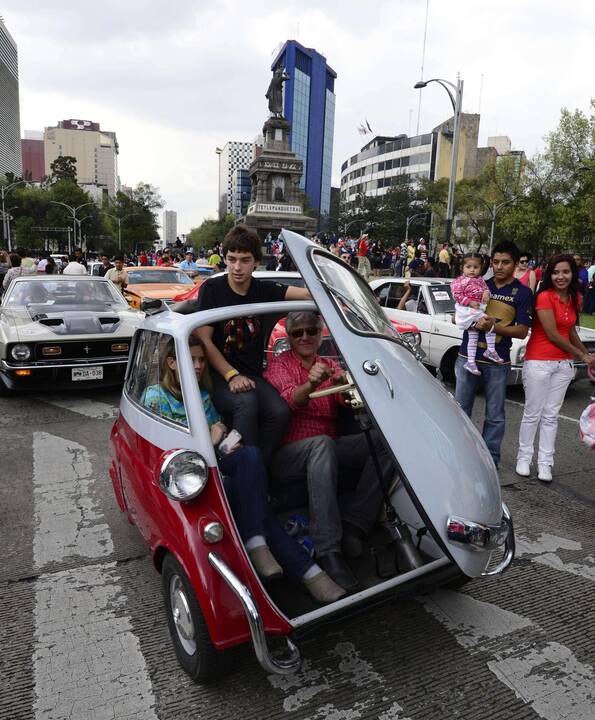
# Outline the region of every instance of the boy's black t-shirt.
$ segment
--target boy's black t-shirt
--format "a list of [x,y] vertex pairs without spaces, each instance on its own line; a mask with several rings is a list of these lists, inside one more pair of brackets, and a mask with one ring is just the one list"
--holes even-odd
[[[261,376],[263,369],[263,345],[264,341],[260,316],[242,316],[242,317],[216,323],[214,327],[213,342],[228,362],[242,374]],[[244,296],[233,291],[229,285],[227,274],[207,280],[201,287],[197,303],[197,310],[205,310],[228,306],[238,306],[256,303],[280,301],[284,300],[288,287],[280,283],[260,280],[252,278],[248,293]]]

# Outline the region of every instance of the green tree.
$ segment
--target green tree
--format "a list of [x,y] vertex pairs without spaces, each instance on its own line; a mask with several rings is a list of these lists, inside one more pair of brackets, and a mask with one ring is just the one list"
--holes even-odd
[[127,252],[152,249],[154,243],[158,238],[158,212],[164,205],[163,201],[157,188],[147,183],[139,183],[133,190],[131,195],[118,192],[115,199],[106,203],[103,209],[106,225],[110,229],[116,251],[118,240],[118,225],[120,225],[122,245],[122,251]]
[[77,183],[77,170],[76,165],[77,161],[74,156],[59,156],[50,164],[51,176],[52,182],[65,181],[69,181],[73,183]]
[[198,250],[202,248],[210,249],[222,242],[226,234],[235,224],[236,220],[234,214],[228,214],[225,218],[218,220],[208,218],[203,221],[200,226],[191,229],[186,238],[187,244]]

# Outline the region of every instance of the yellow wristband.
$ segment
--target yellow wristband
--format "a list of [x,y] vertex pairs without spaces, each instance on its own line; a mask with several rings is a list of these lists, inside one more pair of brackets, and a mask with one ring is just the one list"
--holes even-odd
[[228,382],[234,377],[240,374],[238,370],[234,368],[226,373],[224,376],[225,381]]

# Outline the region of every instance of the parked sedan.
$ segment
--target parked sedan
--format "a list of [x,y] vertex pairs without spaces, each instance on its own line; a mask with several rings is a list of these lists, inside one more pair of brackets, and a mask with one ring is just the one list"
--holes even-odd
[[90,276],[36,275],[18,277],[11,282],[0,306],[0,393],[22,389],[67,388],[81,386],[114,385],[122,383],[132,336],[141,319],[140,313],[131,310],[113,284],[103,278]]

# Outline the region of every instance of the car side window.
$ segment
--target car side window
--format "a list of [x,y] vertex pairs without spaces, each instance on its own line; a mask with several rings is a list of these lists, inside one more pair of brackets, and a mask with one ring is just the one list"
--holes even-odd
[[130,365],[125,388],[130,398],[150,413],[161,419],[186,427],[188,426],[187,417],[176,367],[174,340],[169,334],[142,331],[135,346],[135,353]]
[[390,288],[390,284],[385,283],[374,290],[374,293],[379,303],[382,307],[386,307]]

